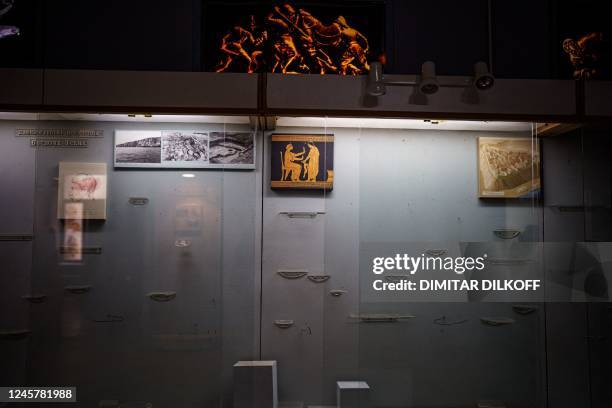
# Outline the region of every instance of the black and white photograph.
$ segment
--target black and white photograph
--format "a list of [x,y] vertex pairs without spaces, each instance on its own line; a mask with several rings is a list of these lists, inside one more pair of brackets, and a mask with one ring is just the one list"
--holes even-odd
[[192,131],[188,132],[178,131],[164,131],[162,134],[162,162],[189,162],[208,163],[209,159],[209,148],[208,144],[209,140],[207,132],[200,132]]
[[250,132],[210,132],[210,164],[241,164],[254,165],[254,134]]
[[217,169],[238,170],[255,168],[255,134],[251,132],[210,132],[206,130],[157,130],[153,131],[135,130],[115,130],[115,154],[114,167],[119,168],[161,168],[178,169],[182,168],[203,169]]
[[157,164],[161,163],[161,135],[159,131],[117,131],[115,134],[115,166],[120,167],[124,165],[128,167],[136,165],[149,164]]

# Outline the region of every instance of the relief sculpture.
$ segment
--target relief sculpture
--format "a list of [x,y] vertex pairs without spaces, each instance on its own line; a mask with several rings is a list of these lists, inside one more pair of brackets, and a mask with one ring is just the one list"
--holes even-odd
[[357,75],[369,72],[370,45],[366,36],[350,24],[349,19],[344,16],[338,16],[332,21],[325,22],[306,10],[287,3],[273,8],[265,17],[259,19],[254,15],[248,16],[248,24],[234,26],[221,39],[219,49],[222,55],[219,62],[215,68],[215,72],[268,72],[288,74],[321,74],[334,73],[344,75]]

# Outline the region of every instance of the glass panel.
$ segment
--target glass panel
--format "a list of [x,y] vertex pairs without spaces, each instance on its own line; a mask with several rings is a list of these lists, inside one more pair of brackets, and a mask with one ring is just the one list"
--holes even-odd
[[[3,232],[34,233],[34,241],[2,243],[2,251],[9,259],[9,276],[3,286],[12,316],[3,317],[2,328],[29,329],[29,336],[1,349],[8,354],[12,374],[2,385],[76,386],[79,406],[219,406],[231,403],[232,366],[237,360],[257,360],[259,320],[259,227],[257,220],[260,209],[261,159],[255,155],[257,170],[178,168],[123,168],[112,165],[115,131],[136,131],[134,140],[123,140],[131,164],[173,159],[184,166],[213,159],[213,137],[224,150],[217,154],[225,160],[235,154],[247,154],[238,133],[260,137],[247,118],[202,117],[203,123],[191,118],[187,124],[174,117],[130,118],[125,115],[101,115],[99,121],[2,121],[3,182],[21,203],[10,197]],[[17,129],[37,129],[38,136],[16,137]],[[172,138],[160,140],[163,131],[177,131]],[[42,147],[44,141],[54,140],[55,146]],[[31,148],[30,140],[38,140],[41,145]],[[58,147],[66,142],[80,147]]]
[[[360,377],[371,386],[371,402],[376,406],[472,406],[485,401],[498,401],[506,406],[539,405],[545,400],[544,315],[532,299],[511,292],[430,287],[436,282],[500,280],[509,279],[541,279],[542,216],[539,201],[537,166],[539,167],[538,140],[529,123],[501,124],[486,122],[427,121],[410,129],[362,129],[359,166],[359,216],[360,290],[359,359]],[[415,290],[376,290],[382,283],[414,282]],[[536,311],[523,317],[512,308],[517,304],[526,302]],[[377,263],[376,258],[391,258],[388,264]]]
[[[280,407],[345,406],[352,397],[359,406],[389,407],[448,406],[607,406],[609,308],[610,162],[606,128],[598,126],[551,131],[555,126],[522,122],[449,121],[358,118],[278,118],[275,130],[258,132],[247,117],[87,115],[77,114],[4,115],[0,123],[0,179],[4,210],[0,215],[0,385],[77,386],[78,406],[251,406],[264,388],[253,371],[276,363]],[[255,169],[127,168],[113,165],[116,130],[144,132],[139,145],[123,139],[125,157],[148,157],[151,149],[186,162],[196,161],[205,135],[209,158],[226,162],[249,155],[245,135],[255,134]],[[530,291],[426,286],[435,282],[496,282],[541,279],[545,289]],[[148,139],[165,131],[167,145]],[[408,290],[407,282],[416,282],[419,290]],[[92,219],[105,209],[106,220]]]
[[[372,257],[395,253],[448,258],[490,256],[495,263],[486,272],[493,278],[541,278],[542,211],[537,190],[539,180],[531,164],[540,162],[536,126],[529,123],[443,122],[436,124],[428,121],[342,118],[279,118],[275,131],[267,135],[324,133],[334,135],[334,189],[328,192],[281,192],[270,189],[264,199],[263,358],[273,358],[279,361],[279,395],[282,402],[299,402],[308,405],[336,405],[338,387],[360,386],[342,381],[363,381],[369,385],[372,406],[473,405],[480,401],[498,400],[509,404],[541,403],[545,402],[544,309],[532,299],[495,292],[454,291],[420,298],[415,294],[372,291]],[[501,151],[520,173],[517,180],[507,179],[507,190],[518,190],[524,198],[479,198],[478,177],[478,137],[501,138],[499,149],[518,149],[518,153]],[[313,265],[323,259],[326,281],[316,289],[303,280],[276,280],[276,263],[303,260]],[[310,211],[325,210],[325,215],[282,226],[276,223],[291,221],[277,217],[280,207]],[[295,331],[267,328],[267,317],[276,313],[296,322]],[[512,307],[525,302],[534,312],[522,317]],[[443,279],[445,272],[428,271],[428,278]],[[433,394],[425,390],[443,386],[446,392]],[[390,272],[389,281],[401,277],[402,272]],[[308,336],[304,336],[303,320],[309,322]],[[476,272],[463,275],[483,280]]]
[[[309,189],[308,174],[316,180],[325,180],[324,166],[326,161],[328,144],[323,137],[328,133],[323,119],[316,118],[306,124],[302,122],[299,126],[277,126],[274,131],[266,132],[263,211],[262,294],[262,360],[277,360],[279,364],[278,388],[280,401],[293,406],[316,404],[323,399],[323,374],[325,370],[325,305],[329,282],[330,268],[326,262],[327,246],[330,241],[326,233],[328,224],[327,191],[319,189]],[[273,188],[271,183],[283,180]]]

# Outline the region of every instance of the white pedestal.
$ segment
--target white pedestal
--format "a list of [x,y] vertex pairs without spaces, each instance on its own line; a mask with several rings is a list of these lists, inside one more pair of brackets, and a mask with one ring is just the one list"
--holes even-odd
[[277,361],[239,361],[234,366],[234,408],[278,408],[277,380]]
[[370,397],[369,399],[370,387],[365,381],[337,381],[337,404],[338,408],[366,408],[370,407]]

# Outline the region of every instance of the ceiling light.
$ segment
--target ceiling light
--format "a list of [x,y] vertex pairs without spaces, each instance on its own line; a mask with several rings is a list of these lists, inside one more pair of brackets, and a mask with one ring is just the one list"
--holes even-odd
[[188,178],[195,178],[195,174],[191,173],[185,173],[181,175],[183,176],[181,177]]
[[475,87],[479,90],[487,90],[493,87],[495,80],[493,76],[489,71],[487,64],[485,62],[479,61],[474,64],[474,77],[473,81]]

